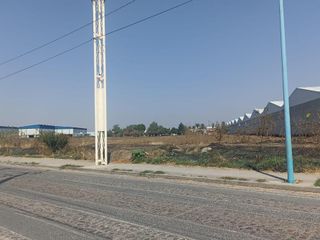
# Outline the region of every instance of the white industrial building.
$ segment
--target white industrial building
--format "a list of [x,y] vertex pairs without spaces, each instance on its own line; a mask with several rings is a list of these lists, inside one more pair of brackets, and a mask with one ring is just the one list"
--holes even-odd
[[[295,89],[290,96],[290,109],[292,132],[293,135],[310,134],[315,134],[315,130],[320,132],[320,86],[316,87],[300,87]],[[284,135],[284,126],[283,101],[271,101],[262,109],[254,109],[252,114],[246,114],[242,117],[238,117],[237,121],[232,120],[229,126],[229,132],[232,133],[257,134],[262,128],[266,128],[267,134],[280,135]]]
[[252,114],[248,113],[247,112],[244,116],[244,117],[243,121],[247,121],[251,118]]
[[55,132],[58,134],[63,134],[73,136],[83,136],[87,135],[87,130],[86,128],[70,127],[56,126],[55,128]]
[[55,127],[50,125],[36,124],[34,125],[30,125],[24,126],[19,128],[19,135],[20,137],[33,138],[37,137],[42,133],[55,132]]
[[253,119],[257,117],[258,117],[263,113],[264,109],[254,109],[251,115],[251,119]]
[[290,101],[290,106],[294,106],[311,101],[320,98],[320,87],[298,87],[300,88],[296,88],[292,94],[291,94],[289,99]]
[[272,101],[268,102],[262,114],[264,115],[269,114],[271,114],[282,110],[283,104],[284,104],[283,101]]
[[240,116],[242,117],[239,117],[237,123],[242,123],[244,119],[244,116]]
[[32,138],[39,137],[40,134],[45,133],[49,133],[51,132],[59,134],[63,134],[76,137],[81,136],[85,136],[87,133],[87,129],[83,128],[73,127],[69,127],[57,126],[40,124],[36,124],[34,125],[30,125],[24,126],[19,128],[19,136],[21,137]]

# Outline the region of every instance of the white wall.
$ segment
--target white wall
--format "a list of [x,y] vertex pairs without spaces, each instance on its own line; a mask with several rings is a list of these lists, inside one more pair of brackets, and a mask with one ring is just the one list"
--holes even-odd
[[47,132],[54,132],[54,130],[52,129],[42,129],[40,130],[39,128],[35,128],[33,129],[19,129],[19,136],[22,137],[38,137],[40,134],[40,132],[46,133]]
[[74,136],[83,136],[87,134],[87,131],[82,129],[70,128],[66,128],[68,129],[57,129],[54,131],[58,134],[64,134]]

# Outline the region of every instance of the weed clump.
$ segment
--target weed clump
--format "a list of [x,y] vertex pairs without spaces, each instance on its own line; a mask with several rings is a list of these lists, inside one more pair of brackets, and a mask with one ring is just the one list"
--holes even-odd
[[146,154],[143,150],[139,149],[135,150],[133,150],[132,155],[132,162],[135,163],[141,163],[146,161]]
[[69,140],[68,136],[62,134],[48,133],[42,133],[39,137],[39,141],[43,143],[54,153],[55,153],[60,150],[64,149],[67,145]]
[[319,180],[318,178],[314,184],[315,187],[320,187],[320,177]]
[[67,164],[65,165],[63,165],[59,168],[63,170],[64,169],[72,169],[81,168],[82,166],[81,165]]

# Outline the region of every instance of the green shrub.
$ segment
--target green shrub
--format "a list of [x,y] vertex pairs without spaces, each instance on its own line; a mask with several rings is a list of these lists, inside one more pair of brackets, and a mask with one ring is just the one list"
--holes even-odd
[[314,186],[319,187],[320,187],[320,177],[319,180],[318,178],[314,184]]
[[137,163],[144,162],[146,159],[146,154],[143,150],[139,149],[135,150],[133,150],[132,155],[132,161],[133,163]]
[[68,136],[62,134],[48,133],[44,133],[40,135],[39,140],[45,144],[53,153],[57,153],[56,152],[63,149],[67,146],[68,142]]
[[272,158],[263,159],[256,164],[256,168],[259,170],[263,171],[264,170],[270,170],[280,172],[286,172],[287,168],[286,167],[286,161],[284,158],[274,157],[270,157]]

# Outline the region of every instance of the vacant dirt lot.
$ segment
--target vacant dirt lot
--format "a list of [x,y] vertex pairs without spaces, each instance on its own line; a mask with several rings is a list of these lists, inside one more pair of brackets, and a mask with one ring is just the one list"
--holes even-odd
[[[255,168],[261,170],[286,171],[284,139],[279,137],[265,137],[242,135],[224,135],[221,140],[215,136],[190,134],[183,136],[143,137],[112,137],[107,140],[112,162],[138,163],[167,164],[194,165],[220,167],[243,168]],[[14,136],[0,138],[0,155],[31,156],[65,158],[90,160],[94,159],[94,137],[74,138],[70,138],[69,143],[66,148],[54,154],[43,144],[36,139],[21,139]],[[316,137],[302,137],[298,138],[294,138],[294,154],[296,171],[300,172],[311,171],[316,171],[320,169],[320,146]]]

